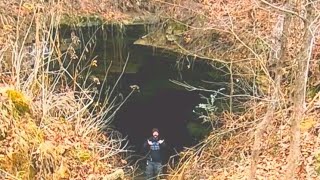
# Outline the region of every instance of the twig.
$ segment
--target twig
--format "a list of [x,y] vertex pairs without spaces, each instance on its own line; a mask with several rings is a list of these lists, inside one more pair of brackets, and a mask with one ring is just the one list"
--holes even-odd
[[[11,178],[15,180],[19,180],[20,179],[10,174],[2,169],[0,169],[1,172],[5,174],[5,175],[10,177]],[[0,174],[0,176],[4,177],[3,176],[3,175]]]
[[306,20],[307,22],[307,19],[303,17],[296,12],[283,8],[280,7],[272,4],[264,0],[258,0],[260,1],[264,4],[265,4],[277,10],[285,13],[289,13],[290,14],[298,17],[305,22]]

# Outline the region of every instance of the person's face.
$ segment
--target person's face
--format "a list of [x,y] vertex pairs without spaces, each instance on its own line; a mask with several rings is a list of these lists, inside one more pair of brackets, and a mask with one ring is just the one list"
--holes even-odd
[[154,133],[153,131],[153,136],[154,138],[158,138],[159,134],[156,130]]

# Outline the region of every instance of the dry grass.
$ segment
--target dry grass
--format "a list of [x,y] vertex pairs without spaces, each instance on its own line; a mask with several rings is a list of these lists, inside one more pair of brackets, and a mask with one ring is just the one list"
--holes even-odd
[[[63,63],[68,54],[60,51],[59,46],[58,25],[61,12],[59,8],[59,3],[53,4],[50,0],[52,7],[45,4],[28,2],[12,3],[14,8],[1,16],[1,26],[6,28],[1,29],[0,72],[0,177],[7,179],[110,179],[125,178],[123,169],[127,166],[122,153],[127,152],[124,148],[124,140],[108,127],[115,113],[121,105],[118,99],[113,99],[115,92],[107,91],[107,99],[102,100],[100,94],[95,92],[90,88],[82,85],[74,74],[69,73]],[[97,97],[102,102],[102,106],[95,105]],[[3,2],[0,6],[1,11],[9,3]],[[30,53],[30,39],[35,42]],[[77,63],[80,69],[90,69],[90,67],[80,67],[81,63]],[[60,68],[51,69],[53,64],[58,65]],[[13,12],[16,8],[21,9],[19,13]],[[89,76],[84,75],[86,81]]]
[[[260,103],[256,105],[252,104],[248,105],[249,108],[241,115],[228,114],[228,113],[222,115],[225,123],[221,130],[214,132],[202,142],[193,148],[187,149],[180,155],[181,159],[177,167],[171,169],[170,179],[247,179],[249,175],[251,156],[251,149],[254,139],[254,132],[256,125],[263,117],[266,111],[266,107],[265,103]],[[285,110],[277,111],[271,125],[268,128],[263,136],[262,150],[260,154],[257,169],[257,179],[283,179],[285,173],[290,142],[290,130],[291,108]],[[309,101],[307,111],[305,118],[300,125],[301,133],[301,154],[299,163],[299,167],[296,173],[296,177],[300,179],[317,179],[320,177],[319,144],[320,140],[319,133],[319,107],[320,99],[319,94]]]
[[[0,105],[1,123],[0,133],[1,131],[0,167],[3,175],[24,179],[48,179],[75,178],[82,179],[91,176],[98,179],[106,176],[122,166],[120,159],[119,153],[121,153],[120,144],[120,139],[113,139],[101,133],[98,125],[89,119],[81,117],[70,120],[60,117],[56,117],[52,115],[47,115],[45,119],[41,119],[41,117],[33,113],[29,113],[27,109],[33,109],[34,105],[41,102],[27,102],[21,92],[10,87],[1,87],[1,101]],[[62,101],[66,100],[73,101],[74,96],[60,96],[60,94],[51,94]],[[77,104],[65,104],[65,109],[78,109]],[[13,92],[20,95],[15,97],[11,95]],[[28,108],[21,109],[21,104]],[[21,98],[18,102],[15,98]]]

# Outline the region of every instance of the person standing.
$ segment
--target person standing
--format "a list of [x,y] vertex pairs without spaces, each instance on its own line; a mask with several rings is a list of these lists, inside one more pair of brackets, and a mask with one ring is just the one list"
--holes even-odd
[[148,150],[147,160],[146,173],[146,177],[148,180],[153,179],[155,179],[161,174],[162,170],[162,162],[161,149],[164,148],[165,144],[164,140],[162,139],[161,141],[159,138],[159,131],[157,128],[153,128],[152,131],[152,137],[149,138],[144,144],[144,149]]

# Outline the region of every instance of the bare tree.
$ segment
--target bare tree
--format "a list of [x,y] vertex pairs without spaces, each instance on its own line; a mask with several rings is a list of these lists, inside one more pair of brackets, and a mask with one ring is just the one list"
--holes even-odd
[[[300,130],[298,126],[303,118],[304,112],[305,98],[308,74],[308,69],[313,45],[316,20],[313,1],[305,1],[298,3],[292,0],[286,0],[284,7],[278,7],[264,0],[260,0],[261,3],[267,5],[275,10],[285,14],[282,29],[283,33],[280,40],[281,48],[279,51],[279,58],[275,57],[276,61],[275,63],[273,91],[271,95],[271,102],[268,106],[267,112],[262,121],[258,125],[255,134],[255,138],[253,146],[252,155],[250,174],[250,180],[255,178],[259,152],[260,154],[263,133],[264,133],[273,116],[280,98],[279,93],[281,90],[281,82],[283,74],[282,68],[283,70],[286,61],[289,59],[288,54],[290,53],[288,48],[289,46],[298,53],[293,53],[294,55],[290,62],[292,68],[290,73],[293,75],[294,83],[291,91],[294,96],[293,101],[294,110],[292,114],[291,129],[291,138],[290,153],[287,160],[288,165],[285,177],[287,179],[293,179],[295,175],[295,171],[297,167],[300,153]],[[292,39],[299,39],[299,34],[303,34],[302,43],[288,44],[294,42]],[[300,27],[302,22],[304,29],[300,32],[292,30],[292,27]],[[275,58],[272,55],[271,58]]]
[[[300,50],[296,60],[297,67],[294,73],[295,75],[294,86],[292,91],[294,96],[293,99],[293,106],[294,108],[291,125],[291,138],[290,153],[287,160],[288,165],[285,178],[289,180],[294,178],[299,159],[300,151],[300,132],[299,125],[301,121],[304,117],[305,107],[305,100],[306,90],[308,75],[308,70],[311,57],[311,53],[314,43],[314,33],[317,28],[315,25],[317,20],[315,16],[315,8],[313,5],[313,1],[304,1],[305,7],[302,8],[305,10],[305,19],[302,19],[304,27],[303,32],[303,36]],[[302,7],[295,7],[299,9]],[[300,22],[294,21],[298,24]]]
[[287,57],[286,55],[288,50],[287,45],[288,41],[287,37],[289,36],[289,28],[291,20],[291,15],[287,14],[285,16],[281,16],[278,20],[277,26],[275,28],[275,41],[274,46],[275,52],[271,52],[271,55],[269,60],[275,64],[274,74],[275,72],[274,78],[274,82],[272,86],[273,91],[270,98],[271,100],[268,106],[267,111],[263,119],[257,126],[255,133],[255,137],[253,146],[252,151],[252,156],[250,174],[250,179],[255,179],[256,169],[257,168],[258,156],[261,150],[261,145],[263,138],[263,134],[269,125],[278,106],[280,97],[279,98],[279,93],[281,90],[281,81],[283,73],[282,68],[283,63]]

